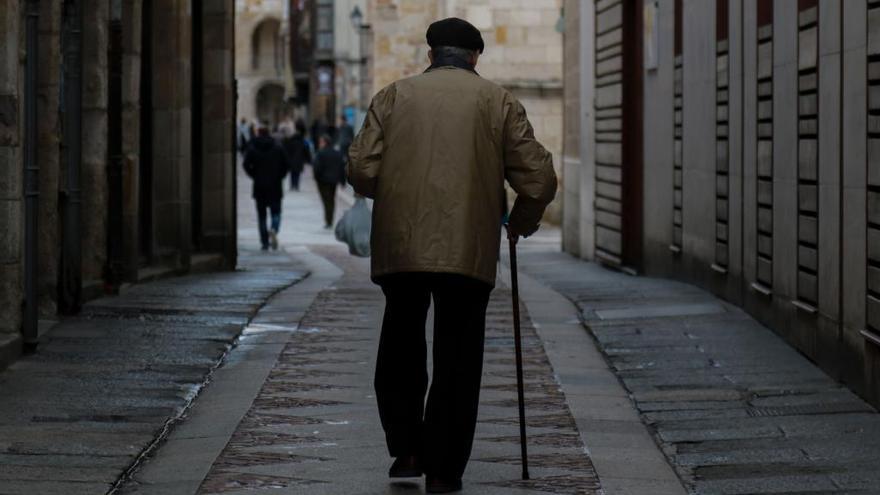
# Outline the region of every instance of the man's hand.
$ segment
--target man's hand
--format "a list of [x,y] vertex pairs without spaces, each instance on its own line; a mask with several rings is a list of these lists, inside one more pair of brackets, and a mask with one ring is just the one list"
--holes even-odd
[[507,233],[508,240],[512,241],[514,243],[512,244],[517,244],[520,237],[520,235],[514,232],[511,228],[509,224],[504,224],[505,229]]

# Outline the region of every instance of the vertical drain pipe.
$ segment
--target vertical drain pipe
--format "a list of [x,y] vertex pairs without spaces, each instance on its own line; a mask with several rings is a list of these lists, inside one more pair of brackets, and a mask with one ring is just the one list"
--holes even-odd
[[62,252],[61,282],[59,286],[59,309],[65,313],[74,313],[79,309],[82,282],[81,263],[81,203],[80,172],[82,157],[82,34],[83,14],[80,0],[66,0],[65,5],[65,28],[63,44],[64,55],[63,96],[64,113],[63,122],[64,161],[66,168],[62,235],[63,239]]
[[112,0],[108,55],[109,70],[108,93],[108,203],[107,248],[108,262],[105,275],[107,292],[117,293],[123,277],[124,262],[123,257],[123,208],[122,187],[123,183],[122,108],[122,71],[123,59],[122,36],[122,0]]
[[26,9],[25,33],[26,41],[24,122],[25,128],[24,165],[25,209],[25,303],[23,337],[26,349],[32,350],[36,347],[38,339],[38,306],[37,283],[38,230],[39,188],[39,171],[37,159],[37,86],[39,7],[39,0],[27,0]]

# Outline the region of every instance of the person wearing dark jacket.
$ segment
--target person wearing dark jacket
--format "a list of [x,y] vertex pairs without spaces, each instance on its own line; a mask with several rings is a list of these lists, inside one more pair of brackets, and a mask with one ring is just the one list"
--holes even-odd
[[319,150],[314,157],[313,170],[324,208],[325,222],[325,228],[332,228],[334,219],[336,188],[345,184],[345,162],[342,154],[331,146],[332,138],[328,135],[322,135],[319,139]]
[[312,159],[312,154],[309,145],[305,139],[305,124],[302,120],[298,120],[295,125],[295,130],[294,134],[283,139],[282,144],[287,154],[290,161],[290,189],[298,191],[299,187],[300,177],[306,163],[311,163]]
[[[245,155],[244,164],[245,171],[253,180],[252,196],[256,203],[261,244],[263,250],[268,250],[270,246],[274,249],[278,248],[277,235],[280,229],[281,215],[281,204],[283,196],[283,181],[289,169],[289,159],[283,148],[270,136],[268,126],[262,124],[259,129],[257,137],[252,140]],[[267,228],[267,209],[271,215],[271,227]]]

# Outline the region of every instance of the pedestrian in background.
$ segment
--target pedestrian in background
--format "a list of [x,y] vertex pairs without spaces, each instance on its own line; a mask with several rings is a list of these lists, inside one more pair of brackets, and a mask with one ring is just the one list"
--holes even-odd
[[352,126],[348,122],[344,115],[339,117],[339,125],[337,129],[337,134],[336,139],[337,147],[343,156],[344,160],[348,160],[348,150],[354,138],[354,131]]
[[312,162],[312,155],[310,147],[305,138],[305,123],[299,118],[293,127],[293,132],[282,140],[282,144],[290,161],[289,167],[290,179],[290,189],[299,191],[300,177],[304,169],[305,164]]
[[331,136],[324,134],[319,139],[319,150],[316,154],[313,163],[313,171],[323,205],[325,222],[325,228],[332,228],[334,218],[336,191],[337,187],[345,184],[345,163],[341,152],[333,148]]
[[[396,457],[388,474],[392,477],[426,476],[426,492],[435,493],[458,491],[472,448],[478,410],[487,304],[495,282],[500,243],[505,179],[518,195],[508,220],[511,240],[534,233],[546,207],[556,195],[557,182],[550,153],[536,140],[522,104],[507,90],[478,76],[474,68],[485,46],[479,30],[464,20],[452,18],[433,23],[426,32],[431,66],[422,74],[392,83],[374,96],[364,124],[350,148],[349,178],[356,192],[374,200],[371,247],[372,279],[380,285],[387,299],[374,380],[380,417],[391,456]],[[425,320],[432,298],[434,303],[433,380],[425,403],[427,387]]]
[[[243,166],[246,172],[253,180],[252,196],[256,204],[259,230],[262,250],[268,250],[270,246],[275,251],[278,247],[277,235],[280,229],[281,217],[281,207],[283,195],[283,182],[289,169],[289,159],[285,151],[270,134],[268,123],[261,123],[257,133],[246,153]],[[267,226],[267,210],[271,218],[271,226]]]
[[252,138],[251,128],[246,119],[242,118],[238,127],[237,137],[238,143],[238,149],[243,157]]

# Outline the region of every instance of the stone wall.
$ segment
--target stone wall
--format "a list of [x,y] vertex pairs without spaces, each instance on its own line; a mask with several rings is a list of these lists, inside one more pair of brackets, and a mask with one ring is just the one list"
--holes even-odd
[[264,64],[255,69],[252,62],[254,33],[264,21],[277,21],[282,32],[286,29],[285,0],[235,0],[235,72],[238,83],[237,113],[239,117],[254,121],[257,117],[257,96],[260,89],[266,85],[273,84],[286,88],[288,84],[289,60],[285,46],[283,49],[282,66],[280,70]]
[[123,218],[122,249],[124,262],[123,279],[130,281],[136,281],[139,265],[139,237],[140,233],[139,222],[140,194],[140,155],[141,119],[140,96],[143,10],[141,0],[124,0],[122,20],[123,65],[122,80],[122,149],[123,159],[122,184]]
[[109,2],[101,0],[83,0],[83,24],[89,28],[83,28],[83,67],[82,134],[83,138],[81,179],[82,191],[82,277],[84,285],[101,288],[107,256],[107,126],[108,78],[108,60]]
[[[743,3],[696,0],[660,0],[656,19],[657,65],[642,71],[644,108],[636,117],[644,131],[641,200],[641,257],[632,260],[632,267],[647,274],[670,276],[697,284],[744,308],[836,378],[876,404],[880,404],[880,232],[880,133],[876,124],[880,110],[880,2],[842,2],[767,0]],[[585,8],[627,26],[638,25],[614,8],[618,1],[589,2]],[[600,18],[597,33],[581,28],[581,53],[595,51],[587,43],[611,45]],[[580,215],[600,213],[597,203],[605,197],[582,186]],[[605,124],[598,103],[594,117],[581,118],[579,134],[588,147],[599,141],[583,126]],[[605,83],[604,65],[596,64],[597,74],[588,75],[581,64],[581,88]],[[582,254],[599,240],[571,246],[572,235],[566,234],[566,249]],[[626,223],[635,206],[623,197],[621,222]],[[581,146],[582,179],[589,164]],[[629,131],[621,127],[623,143]]]
[[562,192],[563,202],[563,245],[565,250],[575,255],[580,255],[580,212],[581,132],[580,82],[581,78],[580,57],[581,38],[580,25],[580,0],[565,0],[564,61],[564,83],[563,100],[564,104],[563,123],[563,143],[562,166],[565,179]]
[[46,317],[54,315],[57,307],[56,300],[60,253],[59,193],[61,128],[58,109],[60,96],[61,58],[60,32],[62,7],[61,2],[40,2],[39,37],[40,60],[38,79],[39,150],[38,157],[40,188],[40,204],[38,224],[39,234],[38,241],[39,247],[38,284],[40,316]]
[[235,201],[228,201],[230,191],[235,191],[235,161],[233,133],[235,126],[234,88],[230,83],[234,75],[235,40],[233,35],[235,19],[235,13],[232,0],[210,0],[203,3],[203,56],[202,131],[203,135],[202,198],[202,221],[201,246],[203,250],[225,252],[228,267],[235,268],[237,237],[235,219]]
[[22,117],[21,82],[23,51],[18,0],[0,0],[0,31],[4,39],[0,46],[0,229],[3,233],[3,240],[0,244],[0,307],[4,308],[0,324],[0,349],[12,339],[17,339],[21,324],[23,247],[23,200],[22,195],[23,183],[20,146]]
[[371,56],[372,94],[396,80],[420,73],[429,65],[425,37],[426,28],[433,21],[452,16],[464,18],[480,29],[486,45],[485,53],[481,56],[477,69],[482,76],[507,88],[523,102],[535,130],[536,137],[553,155],[556,168],[561,180],[560,193],[545,215],[547,220],[556,223],[561,222],[564,179],[562,172],[562,129],[563,107],[562,82],[562,34],[557,31],[562,0],[452,0],[439,1],[419,0],[371,0],[368,5],[373,39]]

